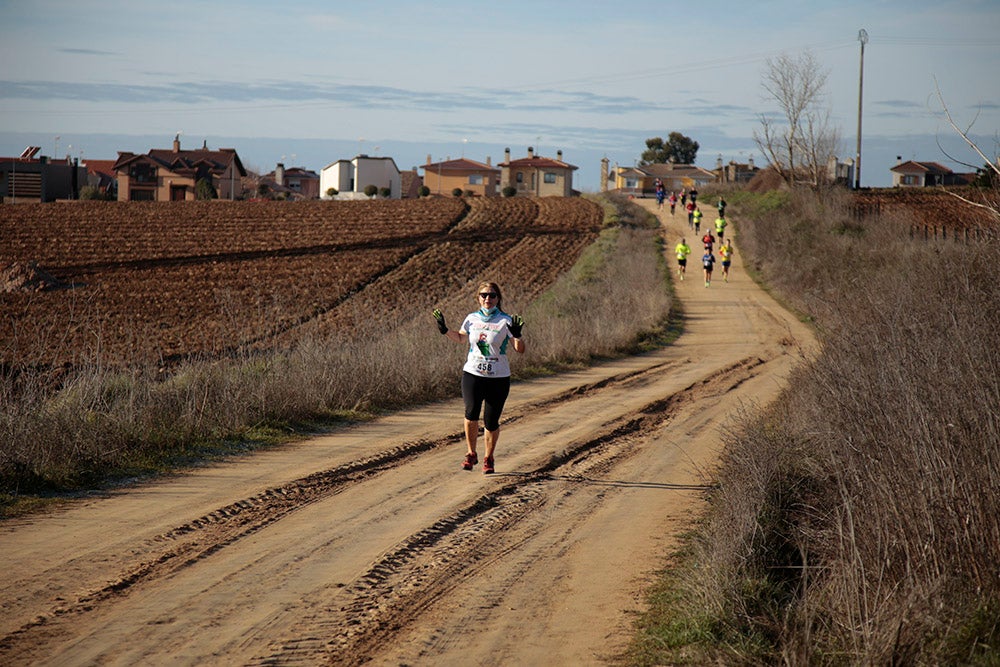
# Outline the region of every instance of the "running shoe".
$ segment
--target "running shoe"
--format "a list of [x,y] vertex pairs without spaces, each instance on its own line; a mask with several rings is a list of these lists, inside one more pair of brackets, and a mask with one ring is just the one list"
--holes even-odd
[[462,465],[463,470],[472,470],[474,466],[478,463],[478,458],[477,454],[473,453],[466,454],[466,456]]
[[484,459],[483,470],[483,474],[491,474],[495,472],[494,465],[494,461],[493,457],[487,457]]

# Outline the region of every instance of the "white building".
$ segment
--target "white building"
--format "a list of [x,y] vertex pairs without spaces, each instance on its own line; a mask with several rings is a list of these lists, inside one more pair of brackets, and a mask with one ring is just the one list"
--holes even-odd
[[331,199],[326,193],[331,187],[339,191],[335,198],[342,199],[350,199],[365,198],[364,192],[367,186],[372,185],[379,189],[388,188],[390,192],[390,198],[400,199],[402,192],[400,171],[391,157],[372,157],[365,155],[359,155],[351,160],[342,159],[331,163],[320,171],[320,194],[322,199]]

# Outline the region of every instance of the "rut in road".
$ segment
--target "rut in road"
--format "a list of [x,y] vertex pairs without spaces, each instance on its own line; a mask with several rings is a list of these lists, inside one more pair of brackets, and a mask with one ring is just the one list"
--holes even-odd
[[[343,665],[364,664],[385,645],[391,645],[393,635],[447,596],[450,591],[468,579],[469,562],[480,568],[520,550],[539,530],[531,524],[549,522],[551,517],[535,517],[559,504],[560,493],[551,493],[553,479],[596,482],[643,445],[650,435],[667,427],[680,405],[711,396],[723,396],[751,376],[763,360],[750,358],[723,370],[674,395],[653,402],[606,425],[605,430],[584,441],[572,443],[530,472],[506,475],[510,481],[408,539],[378,561],[352,585],[316,591],[314,613],[300,620],[296,636],[278,643],[274,652],[261,658],[253,664],[314,664],[319,656]],[[703,489],[708,487],[670,484],[658,486],[685,489]],[[572,532],[572,517],[563,517],[566,532]],[[600,503],[601,493],[592,497],[592,503]],[[659,368],[645,370],[641,374],[663,371]],[[615,383],[631,379],[618,377]]]
[[[301,601],[308,613],[296,626],[296,636],[272,641],[273,655],[260,657],[261,662],[313,661],[319,656],[363,655],[442,597],[462,579],[463,563],[499,558],[518,547],[517,538],[531,522],[530,517],[558,501],[547,493],[553,480],[589,481],[630,456],[646,435],[664,428],[680,405],[712,395],[723,395],[752,376],[764,361],[753,356],[729,366],[671,396],[657,400],[612,421],[583,441],[568,443],[563,451],[540,458],[518,474],[498,475],[503,483],[488,493],[471,499],[468,505],[415,533],[384,554],[357,580],[314,592],[315,599]],[[459,432],[437,439],[406,443],[332,469],[318,472],[227,505],[157,536],[134,550],[143,557],[106,583],[70,601],[58,604],[0,640],[0,662],[29,656],[49,639],[64,635],[62,625],[96,610],[109,607],[143,587],[152,586],[171,575],[220,552],[303,507],[367,481],[422,454],[441,447],[452,446],[461,436]],[[552,398],[512,410],[506,423],[530,418],[531,412],[614,387],[624,387],[665,371],[671,364],[666,362],[573,388]]]

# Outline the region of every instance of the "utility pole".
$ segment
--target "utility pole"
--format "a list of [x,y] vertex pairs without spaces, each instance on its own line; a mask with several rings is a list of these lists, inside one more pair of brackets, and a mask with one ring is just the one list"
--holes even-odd
[[864,49],[865,45],[868,41],[868,33],[862,28],[858,34],[858,39],[860,43],[860,59],[859,82],[858,117],[857,142],[856,149],[855,172],[855,190],[860,189],[861,161],[862,123],[862,107],[863,85],[864,59]]

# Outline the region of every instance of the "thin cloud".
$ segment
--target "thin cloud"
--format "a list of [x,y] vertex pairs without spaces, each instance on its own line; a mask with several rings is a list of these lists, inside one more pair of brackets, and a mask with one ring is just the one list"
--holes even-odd
[[892,99],[890,100],[885,100],[874,102],[874,106],[880,106],[889,107],[895,109],[923,109],[923,106],[913,101],[896,99]]
[[387,86],[312,83],[262,82],[249,84],[225,81],[193,82],[176,82],[163,84],[93,83],[43,81],[0,81],[0,99],[59,100],[105,103],[197,104],[211,102],[234,104],[268,103],[272,106],[312,103],[364,109],[396,109],[426,111],[465,109],[488,109],[492,111],[610,113],[617,114],[648,111],[667,111],[666,107],[630,96],[603,96],[584,91],[535,91],[528,93],[512,90],[465,89],[459,92],[414,90]]
[[59,48],[58,52],[76,55],[110,56],[114,56],[121,55],[118,53],[99,50],[82,48]]

